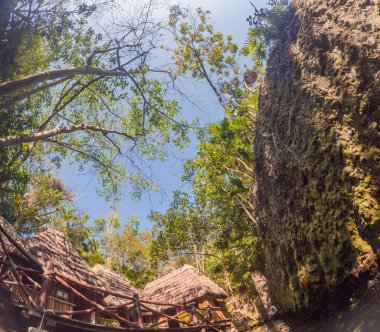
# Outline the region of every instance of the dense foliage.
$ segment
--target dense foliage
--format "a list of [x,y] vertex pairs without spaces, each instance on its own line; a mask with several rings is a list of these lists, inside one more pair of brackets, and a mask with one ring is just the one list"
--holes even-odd
[[[150,67],[149,54],[158,46],[156,41],[160,34],[160,24],[152,19],[152,1],[140,8],[140,16],[136,18],[121,17],[106,32],[93,30],[93,21],[105,7],[112,11],[112,3],[107,5],[91,5],[68,1],[20,1],[10,2],[8,21],[3,21],[6,31],[2,37],[3,48],[0,57],[3,83],[0,88],[0,115],[2,119],[0,130],[0,156],[1,160],[0,183],[2,188],[0,212],[12,220],[14,195],[26,193],[29,182],[34,173],[50,171],[70,162],[77,164],[81,171],[85,169],[96,174],[99,181],[99,193],[110,199],[118,196],[120,187],[124,180],[129,181],[137,194],[151,185],[151,181],[141,171],[142,159],[165,159],[164,145],[170,143],[180,147],[187,143],[186,135],[189,124],[174,120],[180,109],[175,101],[167,97],[162,81]],[[6,51],[13,44],[12,50]]]
[[281,35],[284,31],[286,16],[289,10],[289,0],[268,0],[266,7],[258,9],[251,1],[251,4],[254,10],[252,14],[247,18],[250,28],[247,35],[247,44],[243,50],[246,54],[251,54],[258,60],[257,63],[262,65],[267,58],[271,49],[275,46]]
[[149,247],[152,241],[151,231],[139,231],[139,221],[135,216],[131,216],[123,222],[117,214],[110,214],[107,218],[103,218],[95,221],[95,226],[96,240],[99,246],[96,250],[89,258],[89,262],[92,266],[97,263],[101,263],[105,265],[109,268],[125,275],[136,287],[142,287],[154,277],[154,270],[151,268]]
[[[167,25],[155,20],[153,13],[155,2],[151,0],[137,8],[129,18],[119,15],[119,2],[95,3],[73,1],[7,0],[1,3],[0,78],[5,84],[0,85],[0,212],[22,232],[31,234],[45,227],[54,227],[64,231],[84,258],[92,265],[101,263],[128,276],[136,286],[142,286],[156,275],[163,266],[190,262],[206,273],[228,285],[232,292],[248,292],[252,289],[251,272],[262,268],[263,261],[260,241],[255,224],[253,201],[253,127],[257,110],[258,85],[254,82],[260,78],[264,59],[279,29],[278,19],[286,9],[286,1],[271,1],[269,9],[256,10],[250,18],[249,44],[241,51],[231,37],[216,31],[210,21],[210,13],[200,8],[193,12],[177,5],[171,8]],[[188,143],[187,133],[195,124],[176,119],[181,109],[172,94],[179,91],[177,82],[185,77],[207,85],[225,112],[225,118],[219,122],[197,129],[199,145],[195,156],[184,164],[183,180],[192,184],[193,194],[176,191],[171,205],[165,213],[152,212],[150,218],[154,224],[153,231],[140,231],[135,217],[124,222],[114,213],[89,225],[87,216],[74,205],[75,197],[56,176],[63,165],[74,164],[82,171],[92,172],[97,176],[99,192],[109,200],[118,200],[122,183],[128,180],[136,197],[154,184],[144,170],[145,160],[166,159],[165,145],[181,148]],[[94,30],[94,20],[102,24],[100,13],[106,10],[114,13],[114,21]],[[155,64],[154,52],[170,52],[173,62],[170,67],[165,63]],[[164,25],[174,42],[174,47],[158,47]],[[247,67],[241,57],[253,55],[254,71]],[[243,81],[243,71],[248,72],[253,80]]]
[[[214,31],[214,27],[209,22],[209,12],[198,9],[193,13],[176,5],[172,9],[169,23],[177,46],[172,52],[177,65],[177,75],[189,74],[198,81],[207,83],[225,112],[225,117],[222,121],[206,126],[198,131],[199,143],[195,157],[185,162],[183,180],[192,184],[193,197],[176,191],[171,207],[163,214],[154,211],[150,217],[154,224],[154,241],[152,247],[153,258],[169,262],[184,257],[206,273],[229,287],[232,292],[248,292],[252,290],[251,272],[262,268],[262,255],[260,242],[256,228],[253,207],[253,187],[254,183],[253,164],[253,148],[252,144],[254,136],[253,125],[257,109],[258,90],[256,85],[250,86],[242,82],[242,69],[239,49],[230,36]],[[257,77],[260,73],[258,69],[253,75]]]
[[[98,192],[111,202],[119,199],[121,186],[128,181],[134,196],[138,198],[145,189],[155,187],[145,168],[146,160],[164,160],[166,156],[165,146],[169,144],[181,148],[188,143],[187,133],[192,124],[176,119],[180,109],[177,102],[169,96],[170,76],[165,63],[152,63],[153,53],[159,51],[159,43],[163,25],[152,16],[157,3],[153,0],[129,6],[131,12],[121,11],[124,1],[96,2],[66,0],[62,1],[34,0],[5,0],[0,3],[0,116],[0,213],[24,233],[32,234],[46,227],[54,227],[65,232],[83,256],[92,264],[115,257],[107,249],[107,237],[99,236],[99,227],[89,226],[88,217],[75,206],[75,198],[57,177],[62,166],[75,165],[80,172],[93,173],[98,181]],[[122,233],[125,238],[141,241],[146,247],[149,240],[146,234],[141,234],[126,226],[116,230],[115,234]],[[141,274],[141,266],[126,266],[126,253],[116,262],[129,273]],[[105,11],[109,12],[109,20],[104,21],[100,18]],[[134,260],[129,257],[128,264]]]

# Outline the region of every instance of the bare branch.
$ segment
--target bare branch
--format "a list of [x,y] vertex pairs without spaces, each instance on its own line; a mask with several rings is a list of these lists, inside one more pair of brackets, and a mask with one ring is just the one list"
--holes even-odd
[[248,166],[244,161],[237,157],[235,157],[235,160],[240,164],[248,171],[252,173],[253,173],[253,169]]
[[57,79],[68,76],[81,75],[98,75],[103,77],[108,76],[116,76],[127,77],[129,72],[114,70],[104,70],[99,68],[87,67],[70,67],[68,68],[50,70],[26,76],[22,78],[6,82],[0,84],[0,96],[3,95],[19,91],[20,90],[39,83],[51,80]]
[[105,135],[108,134],[116,134],[127,138],[134,141],[137,139],[123,132],[118,131],[94,126],[85,124],[79,124],[68,127],[58,127],[49,130],[27,134],[16,135],[0,138],[0,148],[4,148],[13,145],[18,144],[35,142],[47,139],[48,138],[63,134],[72,133],[78,131],[90,131],[99,132]]
[[14,97],[10,99],[5,101],[4,103],[0,104],[0,108],[5,108],[10,106],[21,100],[25,99],[30,96],[39,92],[53,87],[60,84],[69,79],[73,77],[74,76],[67,76],[44,85],[39,86],[30,90],[18,94]]
[[98,54],[103,54],[114,51],[120,51],[121,49],[128,48],[133,48],[140,47],[141,45],[141,43],[133,44],[135,45],[129,44],[128,44],[120,46],[119,42],[116,39],[117,46],[105,49],[100,49],[94,50],[92,54],[90,56],[87,61],[87,65],[91,65],[93,62],[94,57]]
[[195,46],[191,41],[192,50],[195,56],[200,67],[200,71],[215,94],[220,104],[224,109],[228,109],[228,106],[225,102],[220,92],[212,81],[204,65],[204,63]]
[[84,85],[77,91],[66,101],[60,106],[60,104],[64,98],[72,89],[71,87],[67,92],[62,95],[52,112],[44,122],[42,123],[38,129],[38,131],[40,131],[44,130],[50,121],[62,110],[85,90],[91,85],[97,81],[98,81],[103,77],[97,77]]
[[57,141],[52,139],[46,139],[47,142],[51,142],[50,143],[59,145],[72,151],[82,155],[96,162],[97,163],[106,170],[108,171],[110,169],[117,173],[119,172],[110,165],[105,164],[95,156],[90,154],[86,152],[76,148],[66,143]]

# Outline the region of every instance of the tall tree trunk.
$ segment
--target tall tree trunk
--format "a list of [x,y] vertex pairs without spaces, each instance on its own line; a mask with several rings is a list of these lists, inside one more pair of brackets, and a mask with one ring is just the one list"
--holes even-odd
[[15,9],[16,4],[16,0],[1,0],[0,3],[0,43],[3,43],[6,35],[6,30],[9,24],[9,23],[11,16],[12,11]]
[[10,22],[13,10],[15,9],[17,1],[15,0],[1,0],[0,3],[0,80],[8,79],[11,71],[11,65],[15,56],[18,42],[17,33],[15,28],[10,28]]

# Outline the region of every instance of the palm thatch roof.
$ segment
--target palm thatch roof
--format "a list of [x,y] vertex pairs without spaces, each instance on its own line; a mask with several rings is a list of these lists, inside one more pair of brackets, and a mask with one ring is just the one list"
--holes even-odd
[[202,299],[206,297],[225,298],[229,295],[220,287],[207,277],[199,272],[197,269],[189,265],[185,265],[182,267],[173,271],[166,275],[148,283],[143,291],[143,297],[150,300],[162,302],[167,302],[177,304],[188,304]]
[[[22,247],[25,247],[25,240],[17,231],[14,227],[14,226],[10,224],[7,220],[0,216],[0,224],[7,234],[18,244]],[[11,252],[19,252],[16,249],[3,234],[0,234],[8,251]],[[1,245],[0,246],[0,254],[3,254],[3,249]]]
[[[92,270],[102,282],[104,285],[104,287],[111,291],[119,293],[128,296],[132,296],[136,294],[139,295],[140,291],[132,286],[128,280],[125,277],[118,273],[110,270],[103,266],[98,264],[91,268]],[[112,306],[116,306],[126,302],[128,302],[128,300],[111,296],[106,296],[104,300],[106,301],[107,305]]]
[[25,239],[27,249],[35,256],[40,264],[44,267],[47,260],[50,260],[54,263],[55,269],[61,272],[92,285],[103,286],[100,280],[74,248],[71,243],[62,232],[54,229],[47,229],[40,232],[30,238]]

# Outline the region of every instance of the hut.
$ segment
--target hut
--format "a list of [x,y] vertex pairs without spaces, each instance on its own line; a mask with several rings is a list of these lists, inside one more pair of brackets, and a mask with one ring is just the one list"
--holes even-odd
[[[11,224],[2,217],[0,215],[0,227],[4,228],[4,229],[11,237],[15,242],[22,246],[26,245],[24,239]],[[8,251],[11,251],[17,249],[10,242],[7,238],[3,237],[2,239],[4,243],[8,249]],[[4,251],[2,246],[0,244],[0,253],[3,257]]]
[[[51,272],[58,271],[83,283],[95,286],[103,286],[101,281],[75,249],[70,242],[62,232],[54,229],[46,229],[29,238],[25,239],[25,245],[28,251],[35,257],[42,267],[46,267],[47,271],[47,275],[51,269]],[[54,281],[50,287],[47,305],[47,309],[55,311],[84,311],[91,308],[90,304],[83,299],[68,288]],[[99,293],[85,287],[79,288],[79,291],[89,299],[95,301],[102,301],[102,294]],[[92,323],[96,323],[96,317],[95,312],[79,314],[74,318],[79,320]]]
[[15,277],[21,279],[24,277],[20,271],[14,271],[15,266],[21,265],[25,256],[29,258],[28,267],[33,268],[39,268],[39,264],[36,258],[27,251],[26,246],[26,241],[9,222],[0,216],[0,260],[1,264],[0,269],[0,278],[1,294],[4,298],[8,298],[13,301],[20,302],[25,302],[31,299],[33,301],[37,301],[39,289],[37,287],[37,283],[28,284],[27,290],[30,295],[30,299],[26,297],[25,291],[22,291],[19,286],[15,281]]
[[[147,285],[145,294],[132,287],[128,280],[121,275],[98,265],[91,269],[81,257],[63,233],[57,230],[48,229],[28,238],[23,237],[8,223],[0,217],[0,306],[10,319],[0,320],[0,329],[22,331],[36,331],[41,329],[52,332],[70,331],[74,332],[87,331],[115,331],[140,329],[144,331],[144,326],[149,327],[149,331],[166,331],[160,327],[175,327],[171,331],[215,331],[214,323],[218,312],[223,313],[220,301],[227,295],[223,290],[191,266],[186,266]],[[207,318],[195,310],[195,304],[197,309],[207,310],[211,315]],[[162,303],[168,300],[177,304]],[[213,305],[217,310],[211,311]],[[194,317],[201,318],[198,322]],[[217,323],[218,328],[222,325]]]
[[[168,315],[180,317],[183,310],[177,306],[169,305],[172,303],[182,305],[184,309],[187,306],[193,306],[203,316],[210,322],[223,321],[229,320],[227,314],[224,301],[228,296],[224,290],[207,277],[199,272],[197,269],[190,265],[184,265],[184,266],[171,272],[166,275],[148,283],[143,291],[143,297],[150,300],[168,304],[159,310]],[[197,316],[193,314],[190,318],[188,314],[180,318],[184,320],[197,322]],[[178,322],[169,320],[167,323],[168,327],[180,327]],[[160,321],[163,318],[158,316],[154,319]]]
[[[119,273],[111,270],[99,264],[92,267],[92,270],[102,282],[105,288],[113,292],[126,296],[126,297],[138,299],[141,295],[141,291],[133,287],[130,283],[128,279]],[[104,300],[107,306],[115,313],[133,322],[139,322],[139,313],[135,311],[135,306],[131,302],[133,301],[109,295],[104,298]],[[106,323],[107,322],[112,325],[120,325],[116,320],[111,318],[106,315],[102,315],[101,319]],[[143,314],[141,318],[148,315],[143,313]]]
[[[8,322],[7,330],[27,330],[31,327],[41,325],[41,314],[44,319],[44,330],[53,331],[109,331],[110,326],[102,326],[102,319],[104,315],[117,320],[117,326],[141,328],[144,323],[138,324],[118,315],[117,310],[109,306],[110,300],[117,301],[117,297],[123,298],[131,285],[124,280],[122,285],[116,286],[117,282],[115,278],[113,284],[101,277],[88,266],[62,232],[51,229],[44,230],[29,238],[24,238],[4,219],[0,217],[0,247],[6,250],[0,249],[0,300],[5,299],[10,311],[15,318]],[[109,285],[113,285],[115,291],[109,290]],[[131,306],[136,308],[136,302],[132,301]],[[126,304],[118,302],[120,308]],[[22,312],[28,312],[27,316]],[[2,327],[0,319],[0,331]]]

